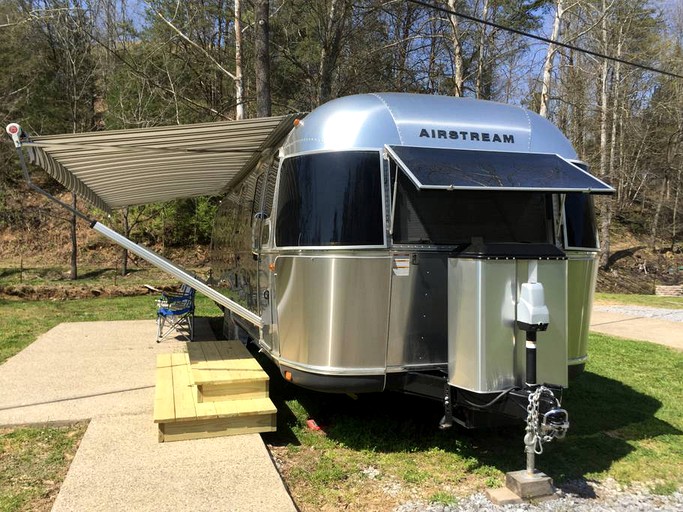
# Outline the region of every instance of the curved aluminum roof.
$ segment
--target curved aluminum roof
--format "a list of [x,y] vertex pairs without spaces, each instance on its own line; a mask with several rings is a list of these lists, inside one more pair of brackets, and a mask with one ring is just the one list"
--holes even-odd
[[109,212],[116,208],[186,197],[221,194],[226,191],[254,168],[261,157],[275,151],[283,139],[293,127],[293,120],[301,115],[285,116],[174,126],[31,137],[22,141],[21,145],[27,148],[29,161],[41,167],[63,185],[102,210]]
[[387,145],[399,145],[440,148],[557,154],[567,159],[576,159],[577,155],[567,138],[548,120],[523,108],[505,104],[468,98],[401,93],[379,93],[350,96],[333,100],[315,109],[292,131],[283,145],[282,156],[311,151],[351,149],[380,149]]

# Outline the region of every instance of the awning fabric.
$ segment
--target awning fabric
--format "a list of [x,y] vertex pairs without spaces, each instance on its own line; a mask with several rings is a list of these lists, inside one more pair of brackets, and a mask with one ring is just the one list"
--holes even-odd
[[545,191],[558,193],[583,192],[602,194],[614,194],[614,189],[574,164],[555,154],[537,154],[514,152],[501,152],[398,146],[387,146],[388,153],[418,189],[473,190],[485,188],[499,190],[522,191]]
[[32,137],[21,144],[28,150],[28,161],[41,167],[64,186],[106,212],[122,207],[203,195],[215,195],[226,192],[256,166],[261,157],[273,152],[293,127],[293,121],[302,114],[284,116],[198,124]]

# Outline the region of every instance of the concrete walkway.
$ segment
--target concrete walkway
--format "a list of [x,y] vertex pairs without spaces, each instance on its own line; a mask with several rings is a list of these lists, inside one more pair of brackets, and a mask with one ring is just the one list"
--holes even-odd
[[596,332],[630,339],[647,341],[670,347],[679,350],[683,350],[683,323],[656,318],[632,315],[610,311],[601,311],[599,306],[595,306],[592,312],[590,330]]
[[[172,340],[157,344],[154,320],[119,322],[63,323],[41,336],[33,344],[0,366],[0,425],[65,423],[91,419],[90,423],[54,505],[53,511],[115,510],[158,511],[292,511],[296,510],[260,436],[256,434],[161,444],[157,442],[157,430],[152,417],[154,394],[156,353],[182,350],[182,343]],[[197,321],[197,339],[213,339],[207,322]]]

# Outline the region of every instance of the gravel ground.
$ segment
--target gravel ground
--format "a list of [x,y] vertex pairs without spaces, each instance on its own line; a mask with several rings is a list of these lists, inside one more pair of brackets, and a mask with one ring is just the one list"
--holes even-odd
[[639,306],[619,305],[595,305],[594,310],[599,311],[616,313],[634,317],[655,318],[670,321],[679,322],[683,322],[683,309],[668,309]]
[[559,498],[534,505],[529,503],[516,505],[498,506],[491,503],[482,492],[459,500],[453,505],[428,504],[417,502],[406,503],[394,509],[395,512],[559,512],[683,512],[683,487],[673,494],[664,496],[652,494],[646,486],[634,486],[624,490],[611,478],[602,483],[581,481],[567,482],[558,492]]

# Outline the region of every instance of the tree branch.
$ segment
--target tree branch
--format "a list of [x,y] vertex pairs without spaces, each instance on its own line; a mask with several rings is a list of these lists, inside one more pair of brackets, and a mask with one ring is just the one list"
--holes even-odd
[[233,80],[236,81],[237,77],[226,69],[213,57],[203,48],[195,42],[191,40],[188,36],[178,29],[171,21],[166,18],[158,11],[156,13],[158,17],[168,25],[172,29],[183,39],[187,42],[192,46],[198,50],[208,59],[221,71]]

